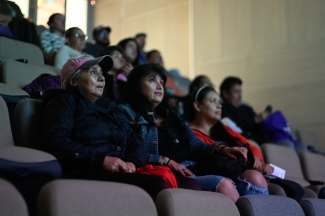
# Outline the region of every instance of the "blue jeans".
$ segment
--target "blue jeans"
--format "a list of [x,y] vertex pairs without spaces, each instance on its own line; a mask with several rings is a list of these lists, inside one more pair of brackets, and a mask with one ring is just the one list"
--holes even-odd
[[233,180],[233,181],[240,196],[255,194],[259,194],[268,195],[269,193],[268,189],[260,186],[254,185],[242,179],[241,180],[239,176],[238,178]]
[[[228,179],[233,182],[234,185],[240,196],[248,195],[253,194],[261,194],[268,195],[269,193],[267,188],[264,188],[260,186],[254,185],[244,180],[240,179],[240,177],[238,177],[238,178],[234,180]],[[224,176],[212,175],[208,175],[204,176],[193,176],[192,178],[198,181],[203,191],[207,191],[216,192],[221,181],[228,178],[222,177]]]

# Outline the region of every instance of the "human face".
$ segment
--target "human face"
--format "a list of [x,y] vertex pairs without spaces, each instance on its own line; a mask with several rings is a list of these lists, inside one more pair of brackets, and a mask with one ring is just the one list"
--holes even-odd
[[145,37],[144,36],[140,36],[136,38],[136,40],[141,50],[144,48],[145,44]]
[[72,85],[79,86],[82,90],[84,96],[93,102],[94,102],[102,95],[105,84],[105,79],[103,76],[102,70],[100,66],[98,65],[94,65],[96,66],[93,66],[88,69],[82,69],[81,74],[78,80],[74,81],[73,81]]
[[66,38],[66,43],[72,48],[80,52],[84,49],[86,45],[86,40],[85,42],[86,37],[82,31],[81,29],[76,29],[74,30],[73,31],[72,36],[68,38]]
[[197,111],[201,113],[201,117],[211,120],[215,122],[219,121],[221,118],[222,110],[222,106],[220,102],[220,98],[218,94],[214,91],[210,91],[202,101],[201,103],[197,102],[195,103],[198,103],[197,110]]
[[109,31],[108,33],[107,29],[105,29],[101,30],[96,36],[95,39],[96,43],[97,43],[103,46],[108,46],[110,42],[109,39]]
[[111,53],[111,56],[113,60],[113,66],[112,70],[117,71],[121,70],[125,65],[125,60],[123,56],[119,51],[116,50]]
[[57,31],[63,32],[65,29],[65,19],[63,15],[59,14],[55,16],[53,21],[50,25],[50,27]]
[[234,84],[229,92],[224,92],[224,96],[227,102],[235,106],[235,107],[239,107],[241,103],[242,99],[242,86],[238,84]]
[[136,59],[137,55],[137,46],[136,42],[132,41],[130,41],[126,44],[125,49],[125,59],[130,63],[131,63]]
[[160,75],[152,74],[151,74],[142,79],[141,85],[142,93],[146,99],[148,99],[152,106],[152,108],[154,108],[162,101],[164,94],[164,82]]
[[153,53],[152,53],[151,57],[147,61],[148,64],[159,64],[160,66],[164,66],[162,57],[160,53],[159,52],[155,52]]

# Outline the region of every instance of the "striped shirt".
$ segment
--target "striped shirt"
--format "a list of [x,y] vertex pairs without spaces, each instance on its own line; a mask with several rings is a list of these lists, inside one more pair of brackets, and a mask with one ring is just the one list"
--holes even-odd
[[53,51],[57,52],[65,43],[65,38],[57,35],[58,34],[53,33],[48,30],[44,30],[41,34],[40,41],[41,48],[44,52],[48,53]]

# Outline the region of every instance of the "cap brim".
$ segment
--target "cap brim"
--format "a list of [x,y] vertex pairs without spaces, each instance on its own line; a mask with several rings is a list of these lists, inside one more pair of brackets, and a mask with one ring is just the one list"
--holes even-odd
[[112,58],[108,55],[103,56],[99,57],[88,61],[79,67],[79,69],[82,69],[89,68],[97,64],[100,66],[103,72],[107,72],[111,70],[113,66],[113,62]]

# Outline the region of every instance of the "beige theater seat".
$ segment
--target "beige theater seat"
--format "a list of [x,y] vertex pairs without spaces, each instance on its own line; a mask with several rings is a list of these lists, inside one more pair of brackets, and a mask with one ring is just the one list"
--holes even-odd
[[38,215],[41,216],[84,215],[109,216],[155,216],[157,213],[153,200],[145,191],[138,187],[131,185],[119,183],[99,181],[75,180],[57,180],[49,183],[42,188],[38,198]]
[[0,179],[0,215],[3,216],[28,216],[28,211],[27,206],[22,196],[21,195],[13,185],[9,182],[3,179]]
[[156,205],[158,212],[158,216],[196,216],[200,215],[209,216],[215,215],[232,216],[239,216],[238,210],[232,200],[226,196],[220,193],[216,193],[204,191],[196,191],[184,189],[165,189],[159,193],[156,199]]
[[38,46],[28,43],[0,36],[0,56],[3,57],[10,59],[27,59],[29,63],[36,64],[44,64],[44,59],[43,54],[41,50]]
[[280,216],[284,216],[288,215],[293,216],[304,216],[304,213],[300,206],[298,202],[293,199],[286,197],[277,196],[269,195],[268,196],[264,195],[247,195],[249,196],[244,196],[238,199],[236,203],[237,208],[239,209],[240,215],[245,216],[276,216],[274,215]]
[[0,63],[0,82],[19,88],[23,88],[25,85],[29,84],[36,78],[42,74],[58,75],[57,74],[57,73],[51,69],[47,67],[41,65],[27,64],[19,62],[12,60],[6,60]]
[[[303,151],[298,153],[302,165],[302,169],[305,177],[309,182],[318,181],[324,182],[325,180],[325,173],[324,169],[325,165],[325,156],[305,151]],[[318,194],[319,190],[325,185],[314,185],[312,184],[311,188]]]
[[310,186],[310,184],[305,178],[303,174],[300,162],[298,155],[296,151],[288,147],[278,145],[269,143],[264,143],[261,147],[264,157],[266,163],[271,163],[282,168],[282,169],[286,170],[285,179],[291,180],[294,181],[299,184],[304,188],[305,192],[305,194],[303,198],[317,198],[317,194],[309,188],[305,188]]

